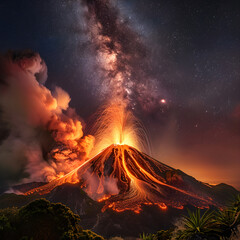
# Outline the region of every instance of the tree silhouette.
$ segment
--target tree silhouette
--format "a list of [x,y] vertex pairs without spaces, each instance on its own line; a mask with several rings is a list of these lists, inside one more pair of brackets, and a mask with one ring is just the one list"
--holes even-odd
[[104,238],[88,230],[83,230],[79,224],[80,220],[79,216],[73,213],[69,208],[64,205],[60,203],[51,203],[44,199],[40,199],[34,201],[23,207],[19,209],[7,209],[0,211],[0,232],[1,240],[21,239],[30,240],[30,239],[37,240],[57,240],[62,239],[67,240],[75,240],[79,239],[92,240],[100,240]]

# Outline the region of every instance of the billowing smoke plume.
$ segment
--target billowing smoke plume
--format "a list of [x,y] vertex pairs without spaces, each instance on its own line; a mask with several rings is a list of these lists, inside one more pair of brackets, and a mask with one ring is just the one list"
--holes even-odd
[[89,36],[91,40],[91,44],[97,54],[97,64],[99,68],[100,76],[100,91],[102,96],[106,99],[114,99],[118,98],[125,101],[125,103],[133,109],[138,106],[145,110],[151,110],[154,106],[159,105],[160,101],[159,91],[157,81],[152,73],[150,58],[148,50],[138,34],[131,28],[127,21],[122,18],[116,7],[114,7],[110,0],[82,0],[83,4],[87,7],[86,16]]
[[78,165],[80,161],[87,157],[92,147],[94,140],[92,136],[87,136],[83,137],[82,125],[78,116],[73,109],[69,107],[70,96],[63,89],[56,87],[53,93],[43,85],[47,78],[47,68],[45,63],[38,54],[31,51],[23,51],[21,52],[10,52],[0,58],[0,119],[1,123],[0,150],[0,181],[2,186],[17,182],[21,179],[24,181],[48,181],[67,173]]

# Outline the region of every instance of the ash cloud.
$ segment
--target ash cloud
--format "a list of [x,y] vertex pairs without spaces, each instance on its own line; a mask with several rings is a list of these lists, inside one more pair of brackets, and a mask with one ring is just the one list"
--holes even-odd
[[36,181],[49,181],[68,172],[78,165],[88,154],[92,147],[94,138],[91,136],[83,136],[82,124],[79,117],[69,105],[70,97],[62,88],[56,87],[53,93],[43,85],[46,81],[47,77],[47,66],[39,54],[27,49],[26,51],[10,51],[5,55],[0,57],[0,120],[1,124],[0,155],[0,185],[4,186],[2,190],[12,184],[21,182]]

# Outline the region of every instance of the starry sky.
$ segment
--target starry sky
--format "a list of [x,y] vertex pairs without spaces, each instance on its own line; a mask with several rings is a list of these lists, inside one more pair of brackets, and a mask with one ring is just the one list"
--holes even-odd
[[[151,71],[158,94],[167,103],[161,102],[149,110],[136,110],[135,114],[140,118],[147,130],[152,147],[149,153],[157,159],[171,166],[182,170],[200,180],[214,184],[224,182],[232,185],[240,189],[240,179],[239,175],[240,165],[240,32],[239,28],[240,16],[240,2],[236,0],[201,1],[184,0],[180,1],[154,0],[119,0],[112,2],[112,6],[119,11],[119,15],[136,35],[147,50],[147,61],[151,66]],[[87,124],[90,117],[104,101],[101,97],[98,75],[94,67],[95,57],[94,51],[89,48],[89,40],[86,34],[87,23],[84,14],[84,7],[79,0],[60,0],[26,1],[9,0],[0,2],[0,51],[3,53],[10,49],[31,49],[38,52],[45,61],[48,67],[48,79],[46,84],[50,89],[57,85],[66,90],[72,98],[70,106],[74,107]]]

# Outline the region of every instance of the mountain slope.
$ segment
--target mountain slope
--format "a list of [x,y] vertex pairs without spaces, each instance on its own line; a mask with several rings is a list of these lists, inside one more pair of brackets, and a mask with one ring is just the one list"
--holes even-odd
[[78,182],[80,187],[94,200],[105,203],[102,212],[109,208],[119,212],[129,210],[139,213],[144,205],[156,205],[164,210],[168,207],[172,207],[181,209],[186,205],[191,205],[203,208],[211,205],[220,206],[222,202],[214,197],[213,187],[209,185],[202,183],[180,171],[155,160],[147,155],[139,151],[132,147],[125,145],[111,145],[94,157],[88,160],[71,172],[63,177],[53,181],[43,186],[38,187],[26,192],[27,195],[36,194],[46,194],[52,191],[56,187],[68,182],[73,183]]

